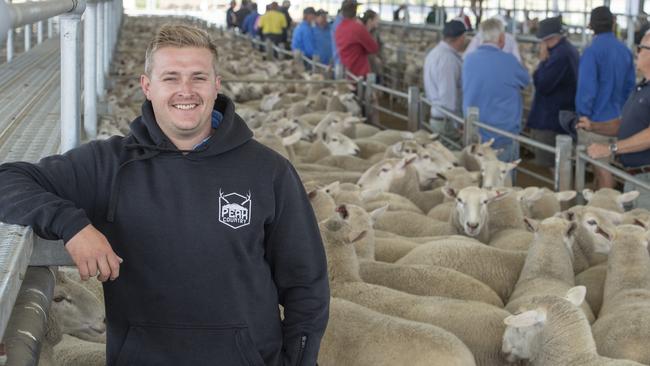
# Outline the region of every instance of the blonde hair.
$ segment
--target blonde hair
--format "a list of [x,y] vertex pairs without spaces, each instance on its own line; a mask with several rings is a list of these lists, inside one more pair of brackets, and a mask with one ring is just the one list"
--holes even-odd
[[159,49],[165,47],[178,47],[176,48],[191,47],[204,48],[209,50],[213,57],[213,67],[216,75],[217,71],[217,50],[215,44],[206,31],[198,28],[181,24],[164,24],[157,32],[149,44],[145,54],[145,73],[151,77],[153,61],[153,54]]

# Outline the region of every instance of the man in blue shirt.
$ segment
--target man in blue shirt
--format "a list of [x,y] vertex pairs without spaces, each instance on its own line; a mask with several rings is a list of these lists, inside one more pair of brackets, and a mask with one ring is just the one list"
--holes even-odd
[[[506,53],[501,50],[505,42],[504,27],[498,19],[488,19],[481,23],[480,29],[483,34],[483,44],[474,52],[465,59],[462,70],[463,104],[463,110],[466,115],[468,107],[479,107],[479,121],[518,135],[521,127],[522,109],[522,103],[521,90],[530,83],[530,78],[527,72],[514,56]],[[510,162],[518,159],[519,153],[519,147],[517,142],[505,137],[480,129],[481,140],[486,141],[491,138],[496,139],[492,146],[498,149],[502,149],[498,156],[500,160]]]
[[249,34],[253,36],[257,36],[255,29],[255,24],[259,16],[257,5],[256,3],[251,3],[251,11],[246,17],[243,22],[241,29],[244,34]]
[[[579,55],[577,49],[564,37],[561,16],[546,19],[540,22],[536,36],[540,39],[539,66],[532,76],[535,88],[535,93],[527,124],[530,129],[533,138],[548,145],[555,146],[555,138],[558,133],[565,133],[559,122],[559,114],[561,110],[574,111],[578,71]],[[536,148],[535,155],[535,165],[550,167],[554,166],[554,154]]]
[[[587,152],[593,159],[612,157],[616,156],[627,173],[635,176],[635,178],[650,185],[650,102],[650,82],[650,34],[646,34],[641,40],[638,48],[637,67],[643,76],[643,80],[634,88],[622,110],[620,119],[616,119],[610,122],[603,122],[597,123],[584,120],[577,124],[577,128],[610,136],[617,136],[618,141],[609,145],[596,143],[589,146]],[[650,210],[650,192],[629,182],[625,182],[624,192],[629,192],[637,189],[640,193],[634,204],[634,208],[642,208]]]
[[329,65],[332,55],[332,48],[331,27],[327,19],[327,13],[324,9],[319,9],[316,14],[316,25],[313,30],[314,34],[315,47],[314,54],[319,56],[320,62],[321,64]]
[[[635,73],[632,53],[623,43],[617,40],[613,32],[614,18],[609,8],[602,6],[592,9],[589,27],[596,33],[591,44],[585,50],[580,61],[577,91],[575,102],[576,111],[581,120],[595,123],[608,122],[619,118],[624,104],[635,84]],[[585,145],[593,143],[608,143],[612,142],[610,137],[579,129],[578,134],[578,143]],[[604,170],[594,167],[598,188],[613,188],[615,183],[611,174]],[[604,162],[609,160],[605,157]]]
[[303,21],[294,29],[292,38],[291,47],[294,50],[300,50],[306,57],[310,58],[313,56],[315,47],[314,33],[312,23],[316,15],[316,10],[312,7],[306,7],[303,12]]

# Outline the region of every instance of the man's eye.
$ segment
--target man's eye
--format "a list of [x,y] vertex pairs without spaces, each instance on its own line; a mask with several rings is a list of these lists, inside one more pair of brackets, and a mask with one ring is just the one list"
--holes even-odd
[[174,81],[177,79],[173,78],[165,78],[162,80],[166,82],[170,81]]

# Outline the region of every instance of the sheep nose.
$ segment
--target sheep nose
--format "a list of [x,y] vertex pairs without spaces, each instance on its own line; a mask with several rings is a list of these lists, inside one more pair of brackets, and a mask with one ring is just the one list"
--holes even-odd
[[472,229],[473,230],[477,229],[479,225],[478,223],[470,223],[468,222],[467,224],[468,228]]

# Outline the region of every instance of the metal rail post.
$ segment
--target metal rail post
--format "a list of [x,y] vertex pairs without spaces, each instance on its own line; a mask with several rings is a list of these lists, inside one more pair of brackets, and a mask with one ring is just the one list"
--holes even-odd
[[96,23],[97,17],[97,3],[88,3],[85,11],[84,32],[84,125],[85,136],[90,139],[95,139],[97,132],[97,101],[96,68],[97,64],[96,55],[96,39],[97,27]]
[[415,131],[419,128],[420,116],[420,94],[418,86],[410,86],[408,90],[408,124],[407,129],[410,131]]
[[97,96],[101,101],[105,95],[105,81],[103,72],[104,58],[104,7],[101,2],[97,2],[96,21],[97,28],[96,35],[96,87]]
[[31,48],[31,24],[28,24],[24,26],[24,51],[26,52],[30,50]]
[[339,63],[335,65],[334,70],[334,78],[338,80],[343,79],[345,76],[345,71],[343,65],[340,63]]
[[265,46],[267,61],[273,60],[274,59],[274,55],[273,44],[270,39],[267,38],[265,44]]
[[464,135],[463,137],[464,145],[467,146],[471,145],[476,140],[477,140],[474,123],[475,122],[479,121],[479,109],[476,107],[469,107],[467,115],[465,119],[464,130],[463,128]]
[[108,18],[109,14],[109,1],[106,1],[102,4],[104,9],[103,16],[103,48],[104,46],[103,55],[103,60],[102,71],[107,79],[109,74],[110,60],[109,37],[109,22]]
[[61,138],[60,151],[63,153],[79,145],[80,109],[80,72],[81,68],[79,55],[80,37],[80,32],[79,27],[81,18],[81,14],[74,13],[70,14],[65,14],[60,16],[61,58]]
[[572,138],[567,135],[556,135],[555,154],[555,168],[554,187],[556,191],[562,191],[571,189],[572,185],[572,171],[571,154],[573,149]]
[[8,63],[12,61],[14,53],[14,47],[13,43],[14,37],[14,33],[13,29],[9,29],[7,33],[6,50],[6,55],[7,61]]
[[364,100],[366,116],[368,123],[373,124],[378,121],[374,121],[373,95],[373,90],[372,85],[376,84],[376,74],[370,72],[367,76],[365,92],[365,96]]
[[582,195],[582,192],[585,186],[586,162],[580,158],[579,154],[586,152],[586,146],[582,145],[577,145],[576,150],[576,158],[575,181],[575,189],[578,194],[576,197],[576,204],[584,204],[584,199]]
[[53,19],[51,18],[49,18],[47,24],[47,35],[48,39],[54,38],[53,37]]
[[43,21],[39,21],[38,23],[37,21],[37,44],[38,44],[42,43],[43,39]]

